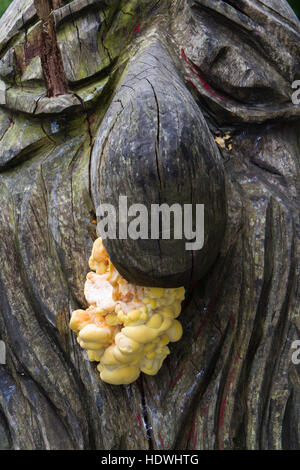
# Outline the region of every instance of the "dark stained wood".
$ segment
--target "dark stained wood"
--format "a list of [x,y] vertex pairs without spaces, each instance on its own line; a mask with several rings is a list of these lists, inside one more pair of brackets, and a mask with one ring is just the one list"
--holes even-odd
[[44,79],[45,79],[47,90],[47,95],[49,98],[70,93],[63,65],[61,53],[57,43],[54,19],[51,14],[52,10],[59,7],[60,2],[53,2],[50,0],[35,0],[35,5],[38,17],[42,22],[40,37],[40,56]]

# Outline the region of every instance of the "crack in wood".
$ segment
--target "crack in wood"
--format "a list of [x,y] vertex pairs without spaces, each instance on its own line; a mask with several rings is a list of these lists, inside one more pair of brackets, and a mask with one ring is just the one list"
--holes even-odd
[[64,69],[62,57],[57,41],[54,19],[50,12],[57,6],[57,2],[49,0],[35,0],[34,2],[37,12],[39,18],[42,22],[42,29],[40,37],[41,45],[40,55],[41,59],[42,67],[46,84],[48,97],[54,97],[70,93],[68,83]]

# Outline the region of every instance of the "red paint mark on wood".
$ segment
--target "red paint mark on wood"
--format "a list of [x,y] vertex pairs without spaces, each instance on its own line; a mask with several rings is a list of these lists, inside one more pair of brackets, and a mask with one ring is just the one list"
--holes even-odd
[[204,88],[213,95],[220,99],[224,101],[228,101],[227,99],[213,92],[212,88],[211,87],[204,79],[201,74],[201,72],[197,65],[194,62],[190,61],[192,65],[192,66],[196,72],[196,73],[200,80],[203,84]]
[[205,394],[204,393],[201,399],[201,403],[202,401],[200,409],[202,417],[203,416],[207,416],[208,412],[208,408],[209,400],[205,400],[205,396],[208,392],[205,392]]
[[41,52],[41,46],[42,45],[38,44],[33,45],[29,43],[26,43],[24,49],[24,56],[26,67],[32,59],[38,56],[40,56]]
[[141,380],[139,377],[136,382],[138,386],[139,390],[143,389],[142,388],[141,384]]
[[182,47],[181,52],[181,54],[182,58],[187,64],[190,68],[190,66],[186,56],[184,49]]
[[224,416],[226,404],[226,396],[222,401],[221,405],[220,416],[219,426],[222,428],[224,419]]
[[191,446],[192,450],[195,450],[196,444],[197,444],[198,434],[196,431],[196,428],[195,421],[193,418],[192,423],[192,424],[190,432],[188,436],[188,441],[191,441]]
[[164,449],[164,443],[162,438],[159,432],[158,436],[162,449]]
[[195,340],[197,340],[199,336],[207,321],[207,318],[204,318],[204,319],[200,325],[200,326],[197,332],[196,331]]
[[232,379],[234,372],[235,369],[233,368],[230,373],[228,378],[228,382],[227,387],[229,390],[232,380]]
[[137,418],[138,421],[141,426],[142,424],[142,420],[140,414],[141,413],[138,413]]
[[193,81],[189,78],[188,80],[190,84],[191,83],[192,86],[195,90],[196,86]]
[[137,23],[134,28],[132,32],[134,34],[138,34],[140,31],[140,25],[141,24]]
[[196,448],[196,446],[198,438],[198,433],[196,432],[193,439],[193,443],[192,450],[195,450]]
[[216,94],[212,89],[210,85],[205,81],[201,74],[201,72],[197,65],[189,59],[187,57],[183,48],[181,50],[181,56],[188,66],[191,72],[199,78],[204,88],[204,89],[217,98],[227,102],[228,100],[229,99],[225,98],[220,95]]
[[75,167],[76,167],[76,163],[74,162],[72,162],[69,166],[67,175],[70,176],[70,175]]
[[173,388],[178,382],[182,376],[183,374],[183,370],[181,370],[175,378],[171,384],[171,388]]
[[50,12],[53,10],[53,3],[49,0],[35,0],[35,5],[38,17],[42,21],[42,25],[39,43],[41,46],[40,54],[43,71],[48,93],[48,98],[70,93],[67,79],[65,74],[61,52],[57,43],[56,33],[54,19]]
[[193,418],[192,423],[191,429],[188,436],[188,440],[192,440],[195,430],[195,421]]
[[[224,415],[226,406],[227,396],[225,396],[222,401],[221,406],[220,415],[220,419],[219,424],[220,428],[222,428],[224,420]],[[226,388],[229,389],[231,384],[233,375],[235,370],[235,368],[233,368],[230,372],[228,378]]]

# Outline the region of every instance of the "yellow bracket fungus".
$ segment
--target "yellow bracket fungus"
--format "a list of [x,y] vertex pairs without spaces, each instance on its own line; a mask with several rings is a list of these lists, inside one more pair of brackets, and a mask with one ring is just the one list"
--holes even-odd
[[169,353],[168,343],[178,341],[182,335],[182,328],[180,322],[176,319],[180,314],[181,306],[185,293],[184,288],[152,288],[136,286],[127,282],[118,272],[110,261],[101,239],[99,237],[94,243],[89,265],[94,272],[88,273],[85,285],[85,296],[90,306],[85,310],[77,310],[73,312],[70,322],[70,328],[78,335],[77,340],[81,347],[87,350],[89,360],[99,362],[97,368],[103,381],[115,385],[128,384],[134,382],[139,376],[141,372],[151,375],[155,375],[161,367],[164,360]]

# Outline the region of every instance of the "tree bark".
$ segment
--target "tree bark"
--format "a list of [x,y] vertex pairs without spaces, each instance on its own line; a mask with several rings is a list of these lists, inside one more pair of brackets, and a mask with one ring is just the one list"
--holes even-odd
[[[0,21],[0,263],[0,339],[6,344],[6,364],[0,365],[0,449],[300,449],[300,366],[292,363],[293,344],[299,337],[299,129],[300,107],[292,102],[292,82],[300,78],[300,23],[286,2],[281,0],[210,1],[206,0],[117,0],[113,1],[81,0],[65,1],[15,0]],[[83,289],[93,242],[96,237],[95,213],[101,186],[96,164],[103,152],[113,151],[110,135],[134,139],[134,148],[142,148],[142,131],[128,133],[122,113],[126,116],[128,129],[133,130],[143,105],[143,89],[149,79],[159,103],[149,108],[149,133],[157,138],[157,123],[166,140],[177,139],[188,148],[187,134],[173,133],[183,124],[171,117],[174,106],[159,107],[160,101],[177,104],[187,94],[202,115],[221,160],[226,186],[226,232],[206,274],[189,286],[180,319],[184,332],[182,339],[171,347],[171,354],[155,377],[144,376],[129,386],[112,386],[102,382],[94,364],[89,362],[68,326],[72,310],[86,307]],[[145,174],[145,187],[151,183]],[[187,177],[183,187],[190,187]]]

